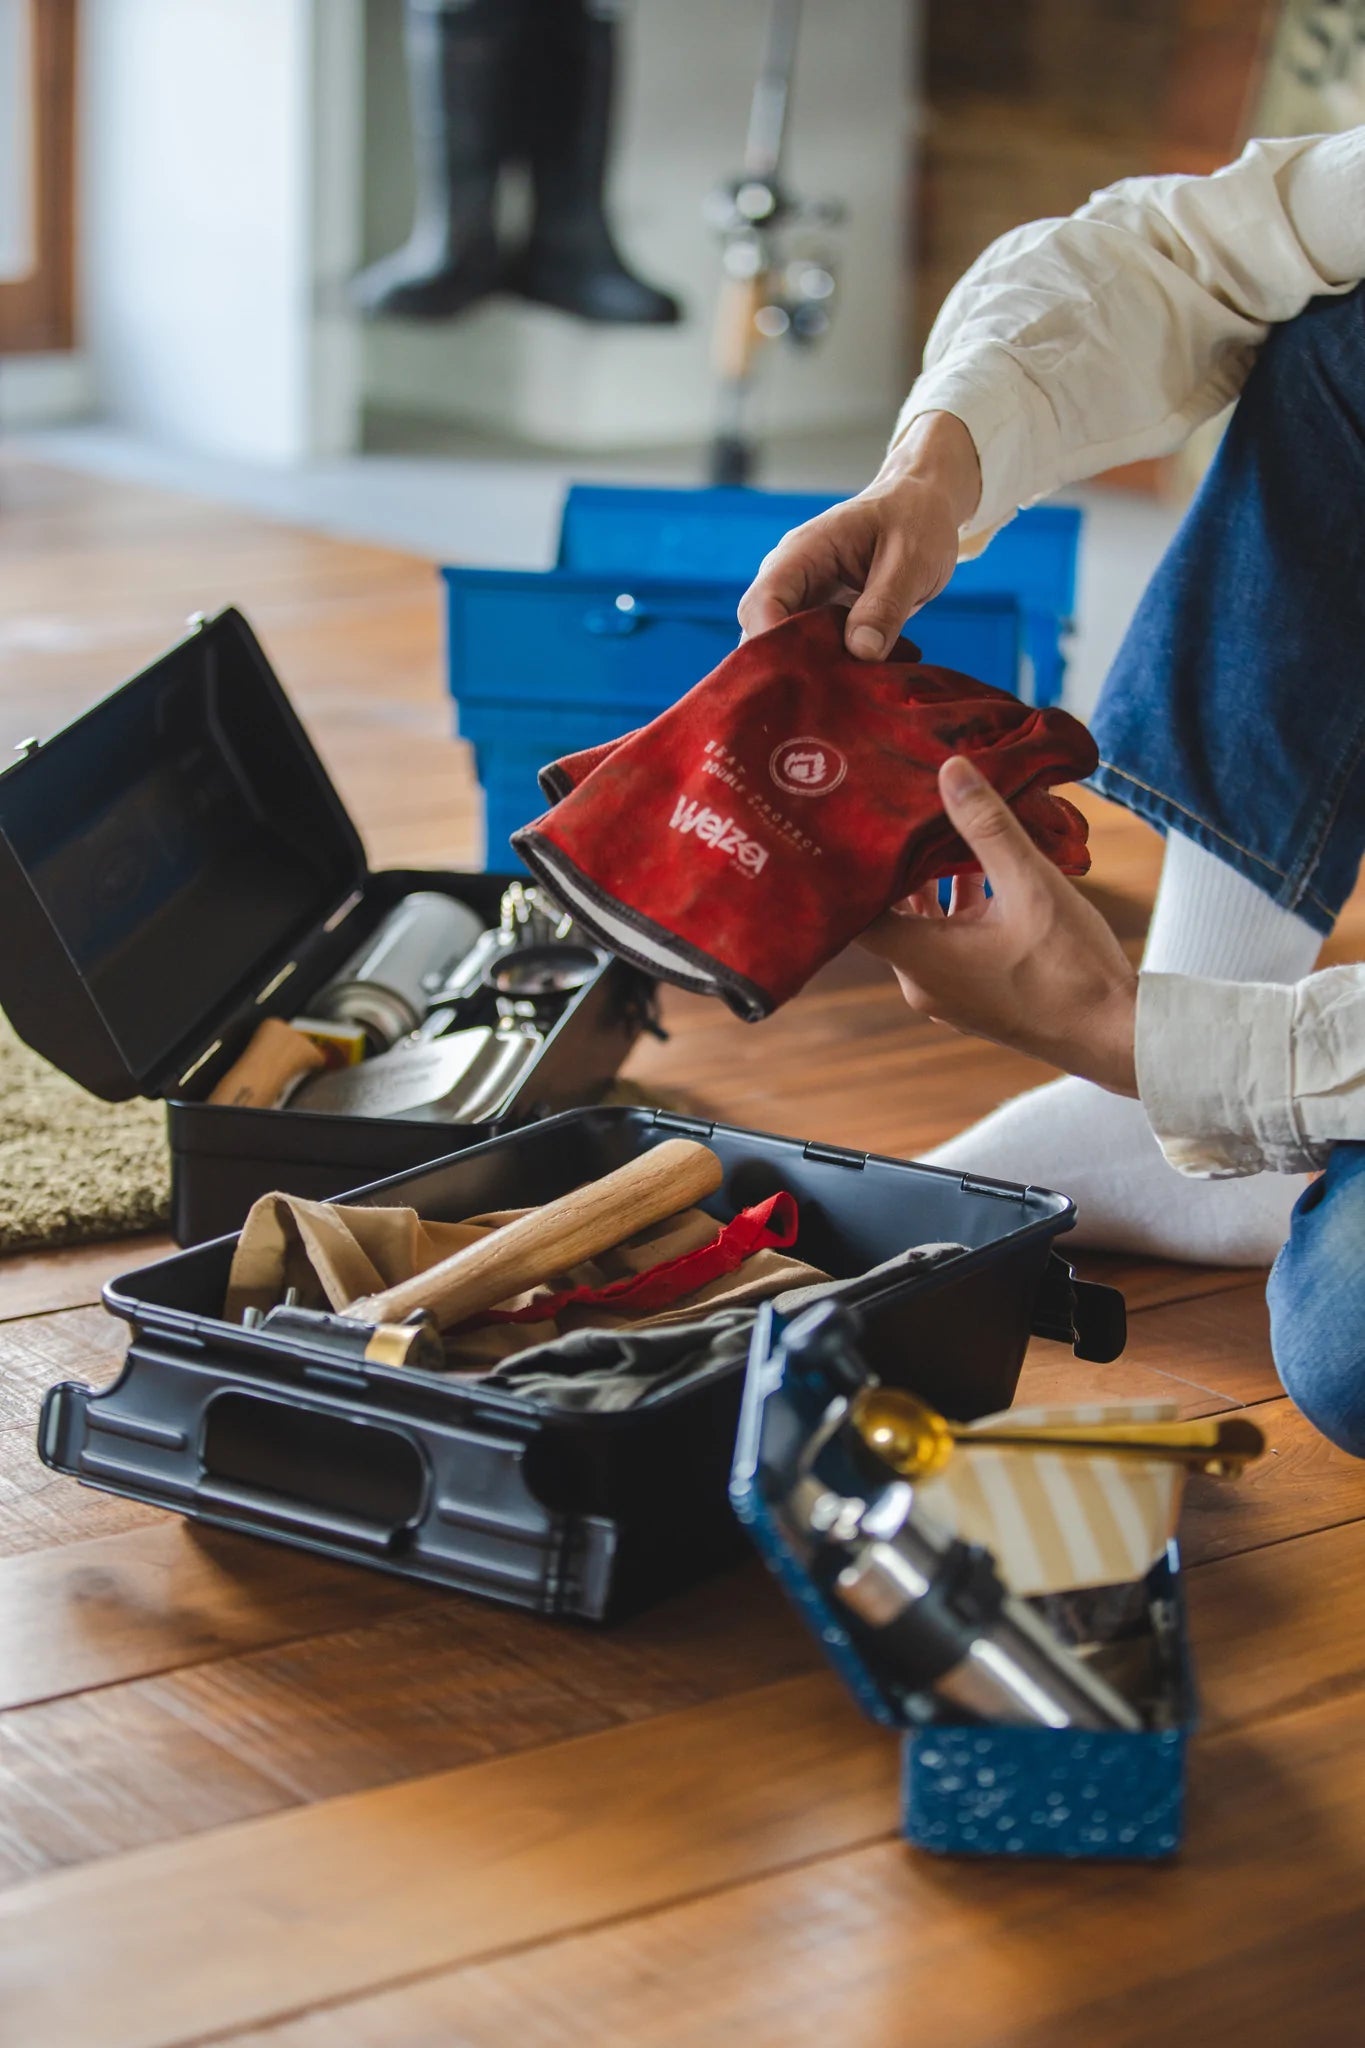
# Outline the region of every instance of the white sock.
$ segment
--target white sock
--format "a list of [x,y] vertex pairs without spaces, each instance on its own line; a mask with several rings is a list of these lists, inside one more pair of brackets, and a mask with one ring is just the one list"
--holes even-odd
[[1171,832],[1167,840],[1159,888],[1142,962],[1151,971],[1238,981],[1295,982],[1311,972],[1323,942],[1321,934],[1293,912],[1278,906],[1255,884],[1187,838]]
[[[1287,1236],[1290,1212],[1308,1177],[1267,1173],[1239,1180],[1201,1181],[1178,1174],[1164,1159],[1140,1103],[1068,1077],[1022,1095],[926,1156],[926,1164],[1050,1187],[1072,1196],[1079,1220],[1072,1243],[1199,1263],[1258,1266],[1270,1264]],[[1313,970],[1322,936],[1222,862],[1180,835],[1170,834],[1143,965],[1154,970],[1229,980],[1295,981]]]
[[959,1172],[1042,1186],[1068,1195],[1077,1205],[1078,1222],[1067,1243],[1193,1263],[1234,1266],[1269,1266],[1288,1235],[1290,1211],[1307,1177],[1266,1173],[1243,1179],[1215,1181],[1191,1179],[1168,1166],[1139,1101],[1111,1094],[1086,1081],[1066,1077],[1012,1099],[954,1139],[924,1155],[925,1163]]

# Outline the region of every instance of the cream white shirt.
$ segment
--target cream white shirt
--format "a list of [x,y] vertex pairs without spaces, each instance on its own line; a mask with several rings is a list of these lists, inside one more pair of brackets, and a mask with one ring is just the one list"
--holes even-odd
[[[1270,325],[1294,317],[1315,296],[1343,293],[1365,277],[1365,126],[1337,135],[1252,142],[1239,160],[1211,176],[1129,179],[1100,192],[1069,218],[1038,221],[1003,236],[976,261],[946,301],[931,332],[922,373],[901,412],[897,436],[921,413],[942,409],[964,420],[976,445],[984,477],[980,504],[962,533],[963,554],[975,553],[1019,507],[1115,465],[1171,452],[1237,397]],[[1344,967],[1313,976],[1294,987],[1213,983],[1177,976],[1143,975],[1138,1010],[1138,1072],[1141,1095],[1167,1157],[1184,1172],[1211,1177],[1316,1167],[1339,1138],[1365,1139],[1365,967]]]
[[1292,985],[1240,984],[1145,972],[1140,976],[1136,1051],[1139,1090],[1150,1121],[1169,1162],[1185,1173],[1203,1177],[1229,1177],[1267,1170],[1298,1171],[1322,1167],[1334,1143],[1344,1139],[1365,1140],[1365,966],[1332,967]]
[[1365,277],[1365,126],[1338,135],[1253,142],[1237,162],[1208,177],[1167,176],[1126,180],[1098,193],[1072,217],[1030,223],[1000,238],[966,272],[943,306],[927,343],[924,370],[903,407],[896,434],[926,410],[948,410],[966,423],[981,458],[984,491],[963,540],[979,545],[1022,505],[1115,465],[1171,452],[1236,398],[1271,324],[1293,318],[1315,296],[1344,292]]

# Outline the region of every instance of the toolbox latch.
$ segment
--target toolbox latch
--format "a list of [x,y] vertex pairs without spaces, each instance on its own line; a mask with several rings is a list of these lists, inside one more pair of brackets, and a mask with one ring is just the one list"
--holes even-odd
[[867,1165],[868,1153],[810,1142],[803,1147],[803,1157],[814,1162],[830,1164],[862,1170]]
[[983,1180],[970,1175],[962,1175],[960,1186],[963,1192],[986,1195],[1022,1203],[1026,1200],[1028,1191],[1022,1187]]
[[655,1110],[653,1122],[655,1128],[677,1131],[701,1140],[708,1139],[714,1134],[715,1122],[690,1117],[664,1110]]

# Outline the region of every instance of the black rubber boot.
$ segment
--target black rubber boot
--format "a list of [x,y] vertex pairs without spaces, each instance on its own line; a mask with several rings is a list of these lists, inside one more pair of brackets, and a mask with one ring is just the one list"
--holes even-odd
[[505,287],[519,295],[595,322],[622,324],[672,324],[681,317],[678,301],[634,276],[616,251],[604,211],[604,190],[609,149],[615,60],[615,8],[606,0],[535,0],[525,73],[525,101],[517,113],[532,176],[535,209],[529,241],[508,266]]
[[361,274],[351,287],[355,304],[368,315],[420,320],[446,319],[496,290],[501,282],[494,207],[518,64],[527,28],[527,0],[406,0],[405,36],[413,125],[417,194],[414,224],[408,243]]

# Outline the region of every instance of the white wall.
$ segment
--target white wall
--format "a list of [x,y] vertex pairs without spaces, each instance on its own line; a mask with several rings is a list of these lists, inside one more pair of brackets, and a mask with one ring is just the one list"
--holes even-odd
[[288,461],[351,441],[353,398],[344,353],[351,324],[314,316],[320,263],[343,271],[354,258],[358,191],[345,192],[346,165],[358,157],[359,19],[354,0],[85,0],[82,38],[82,320],[101,405],[117,422],[182,447],[264,461]]
[[32,271],[34,255],[33,228],[32,97],[29,86],[31,63],[31,16],[27,0],[0,0],[0,279],[22,278]]
[[[613,217],[623,250],[645,276],[683,296],[689,317],[674,330],[592,329],[544,309],[496,302],[434,329],[387,321],[366,332],[363,387],[372,404],[460,420],[550,446],[607,448],[702,439],[711,428],[710,323],[719,284],[719,253],[701,212],[710,186],[739,170],[766,0],[636,0],[624,23]],[[806,356],[784,347],[767,351],[760,383],[763,420],[770,431],[889,424],[906,383],[905,228],[913,8],[909,0],[807,0],[792,119],[789,178],[798,196],[845,200],[850,220],[843,233],[842,298],[832,335]],[[368,0],[366,239],[372,257],[404,239],[411,214],[411,173],[400,45],[402,0]]]
[[85,419],[96,410],[96,396],[90,362],[84,354],[76,351],[23,355],[0,354],[0,430],[10,432],[37,429]]
[[[711,426],[710,328],[720,264],[701,206],[713,182],[738,170],[766,0],[639,0],[625,27],[614,215],[624,249],[645,274],[684,296],[689,318],[676,330],[590,329],[545,309],[497,303],[435,330],[388,324],[361,333],[345,309],[344,283],[362,259],[402,241],[411,215],[411,167],[401,60],[401,0],[84,0],[82,40],[81,315],[98,405],[119,425],[179,449],[282,464],[355,447],[362,401],[468,422],[548,446],[609,449],[704,439]],[[887,426],[906,382],[903,242],[912,0],[808,0],[794,111],[790,177],[797,193],[848,202],[841,306],[831,338],[806,357],[775,347],[764,358],[759,424],[773,430]],[[368,103],[368,165],[362,148],[362,103]]]

